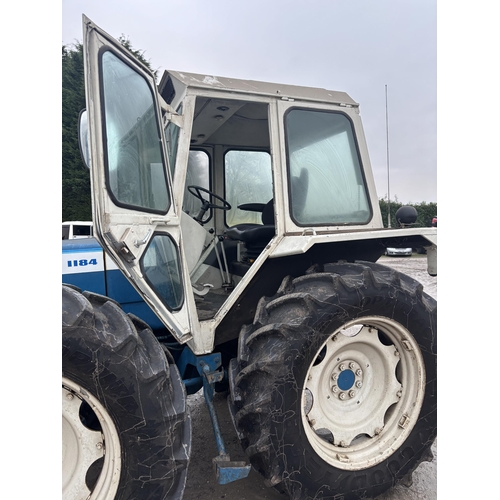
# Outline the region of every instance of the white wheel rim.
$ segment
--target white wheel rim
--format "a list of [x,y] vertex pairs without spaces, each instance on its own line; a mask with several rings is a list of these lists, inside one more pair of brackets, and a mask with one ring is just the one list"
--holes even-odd
[[[67,378],[63,377],[62,384],[62,494],[64,500],[110,500],[114,499],[118,486],[121,468],[120,444],[116,428],[109,414],[99,401],[80,386]],[[101,430],[91,430],[83,424],[80,415],[80,407],[84,402],[88,404],[97,417]],[[99,476],[91,492],[87,486],[85,479],[90,466],[100,459],[103,463]]]
[[375,465],[386,459],[399,448],[410,433],[417,420],[422,406],[425,388],[425,368],[421,352],[414,338],[401,324],[385,317],[372,316],[347,323],[331,335],[318,352],[308,371],[302,396],[302,419],[307,438],[318,455],[336,468],[347,470],[361,470]]

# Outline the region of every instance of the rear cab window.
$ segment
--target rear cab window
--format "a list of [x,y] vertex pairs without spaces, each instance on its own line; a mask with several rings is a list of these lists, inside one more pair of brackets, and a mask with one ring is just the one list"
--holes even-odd
[[225,190],[225,195],[232,208],[226,212],[226,223],[229,227],[243,223],[262,224],[262,218],[261,211],[240,209],[237,207],[246,204],[265,205],[273,198],[273,190],[271,157],[269,153],[264,151],[236,150],[227,151],[224,158]]

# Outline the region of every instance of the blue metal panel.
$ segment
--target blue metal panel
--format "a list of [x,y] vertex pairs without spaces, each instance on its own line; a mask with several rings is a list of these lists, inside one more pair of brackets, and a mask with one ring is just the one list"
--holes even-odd
[[83,291],[90,291],[102,295],[106,295],[105,279],[104,272],[92,272],[94,273],[71,274],[62,274],[62,284],[70,284],[78,287]]
[[165,328],[163,324],[128,281],[110,258],[105,255],[102,248],[95,238],[81,238],[83,239],[62,240],[62,282],[74,285],[85,291],[89,291],[107,296],[119,303],[125,312],[134,314],[147,323],[153,330]]
[[65,240],[62,241],[62,282],[74,285],[84,290],[91,291],[100,294],[106,295],[105,269],[104,254],[102,249],[95,238],[81,238],[83,239]]

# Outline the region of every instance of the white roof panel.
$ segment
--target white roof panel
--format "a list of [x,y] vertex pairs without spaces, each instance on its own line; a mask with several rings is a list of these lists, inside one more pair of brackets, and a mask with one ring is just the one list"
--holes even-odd
[[211,89],[216,88],[236,92],[273,96],[277,96],[293,98],[299,100],[309,100],[328,103],[345,104],[353,106],[359,106],[346,92],[334,91],[320,88],[297,86],[284,84],[263,82],[250,80],[245,80],[223,77],[191,73],[172,71],[165,71],[162,80],[163,84],[167,73],[188,87],[204,89]]

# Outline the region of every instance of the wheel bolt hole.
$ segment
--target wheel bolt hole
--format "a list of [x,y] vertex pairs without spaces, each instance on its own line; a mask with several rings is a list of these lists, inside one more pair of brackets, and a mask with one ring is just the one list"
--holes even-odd
[[102,431],[102,429],[98,418],[87,402],[82,402],[79,412],[79,416],[81,421],[84,426],[91,430],[96,431]]

